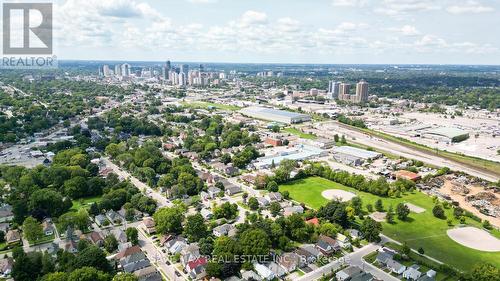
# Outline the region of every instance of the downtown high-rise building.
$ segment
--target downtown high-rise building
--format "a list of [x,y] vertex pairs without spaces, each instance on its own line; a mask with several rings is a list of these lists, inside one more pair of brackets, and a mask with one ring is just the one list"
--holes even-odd
[[116,64],[114,68],[115,69],[114,72],[115,76],[122,76],[122,66],[120,64]]
[[350,94],[349,96],[350,88],[350,84],[346,83],[340,83],[339,88],[339,93],[338,95],[340,100],[349,101],[350,99]]
[[368,84],[366,81],[362,80],[356,84],[356,94],[355,98],[356,102],[367,102],[368,100]]
[[102,72],[104,77],[110,77],[111,75],[111,71],[109,67],[110,66],[105,64],[102,68],[103,70]]
[[125,63],[121,65],[121,76],[124,77],[129,77],[131,73],[131,66],[127,63]]
[[327,94],[327,98],[331,99],[335,99],[339,98],[339,94],[340,82],[330,81],[329,80],[329,84]]
[[184,73],[186,76],[187,77],[189,70],[189,65],[185,64],[183,64],[182,66],[181,64],[180,73]]

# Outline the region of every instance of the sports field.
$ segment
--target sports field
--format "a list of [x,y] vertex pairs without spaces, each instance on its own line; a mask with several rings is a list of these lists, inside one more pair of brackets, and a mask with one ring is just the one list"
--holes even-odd
[[[288,191],[291,198],[308,206],[317,209],[328,202],[321,194],[324,190],[333,189],[340,189],[355,193],[363,200],[363,206],[370,204],[374,205],[376,200],[382,199],[385,210],[391,205],[395,208],[398,203],[403,202],[412,204],[425,209],[423,213],[410,213],[408,221],[399,221],[396,217],[394,225],[383,222],[383,233],[388,236],[400,242],[406,242],[412,248],[417,249],[421,247],[425,250],[425,254],[463,270],[469,270],[473,264],[481,261],[488,262],[500,267],[500,252],[484,252],[465,247],[449,238],[446,231],[452,227],[448,226],[446,220],[437,219],[432,214],[432,209],[434,205],[432,198],[422,193],[417,191],[405,194],[400,198],[386,198],[363,192],[345,186],[319,177],[312,177],[299,180],[286,184],[280,186],[280,191]],[[460,223],[453,218],[452,209],[446,209],[445,211],[448,218],[454,219],[454,224]],[[473,226],[480,227],[480,224],[468,218],[467,223]],[[493,231],[493,236],[500,237],[500,231]]]

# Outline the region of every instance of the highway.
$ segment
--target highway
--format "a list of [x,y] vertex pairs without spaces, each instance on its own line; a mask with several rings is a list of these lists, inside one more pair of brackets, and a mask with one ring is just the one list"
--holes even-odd
[[345,135],[349,142],[355,143],[371,147],[380,150],[388,152],[395,155],[402,156],[408,159],[413,159],[421,161],[425,163],[439,167],[447,167],[452,170],[459,171],[493,182],[500,180],[498,176],[492,173],[478,169],[428,153],[407,147],[403,145],[374,137],[354,129],[349,128],[335,121],[327,121],[329,122],[318,123],[314,125],[315,129],[314,132],[317,136],[333,139],[335,134],[341,135]]

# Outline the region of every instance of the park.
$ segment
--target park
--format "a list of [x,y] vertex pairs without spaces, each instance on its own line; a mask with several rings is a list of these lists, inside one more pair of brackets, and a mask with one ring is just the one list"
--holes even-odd
[[[466,238],[452,240],[449,236],[448,231],[457,228],[460,224],[459,220],[453,217],[453,208],[444,208],[447,219],[452,219],[453,225],[449,225],[446,219],[440,219],[433,216],[432,211],[435,203],[431,197],[419,191],[406,192],[399,197],[383,197],[360,191],[320,177],[310,177],[280,185],[279,191],[288,191],[291,199],[304,204],[308,207],[316,210],[327,203],[332,197],[327,199],[321,194],[332,194],[332,190],[339,190],[344,192],[333,192],[338,195],[352,193],[362,199],[364,212],[368,213],[366,206],[370,203],[373,207],[380,198],[386,211],[391,205],[394,209],[399,203],[406,203],[412,211],[405,222],[395,218],[394,223],[383,222],[383,234],[402,243],[406,242],[408,246],[414,249],[424,248],[425,254],[454,267],[462,269],[470,269],[473,264],[480,262],[488,262],[500,267],[500,252],[495,249],[479,248],[483,250],[475,249],[469,245],[465,246],[459,242],[471,240]],[[466,224],[469,228],[482,229],[482,224],[467,217]],[[500,231],[492,229],[490,239],[500,239]],[[477,233],[473,231],[468,233]]]

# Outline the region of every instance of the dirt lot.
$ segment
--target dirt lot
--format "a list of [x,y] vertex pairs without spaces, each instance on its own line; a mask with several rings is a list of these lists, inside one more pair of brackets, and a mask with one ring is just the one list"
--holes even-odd
[[[489,220],[491,224],[497,227],[500,227],[500,218],[496,217],[488,216],[482,213],[477,209],[469,202],[465,200],[466,196],[476,195],[481,192],[485,192],[484,188],[480,186],[472,185],[467,185],[466,188],[467,194],[458,190],[466,191],[462,188],[457,188],[450,179],[445,179],[443,185],[440,190],[441,193],[449,195],[453,200],[459,202],[460,206],[464,209],[471,212],[475,215],[482,219]],[[497,195],[497,200],[491,203],[498,206],[500,204],[500,200]]]

